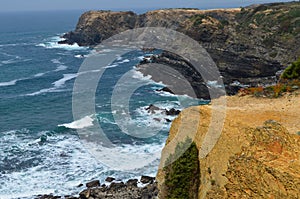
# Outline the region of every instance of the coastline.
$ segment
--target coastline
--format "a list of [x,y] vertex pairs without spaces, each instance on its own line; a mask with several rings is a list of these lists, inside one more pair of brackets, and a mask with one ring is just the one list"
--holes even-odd
[[[239,89],[244,84],[251,82],[251,86],[263,85],[276,82],[276,75],[284,66],[288,62],[276,55],[278,59],[272,58],[267,54],[268,59],[261,58],[256,54],[245,55],[249,49],[250,53],[253,49],[244,46],[247,50],[239,50],[243,51],[242,59],[236,62],[236,66],[246,60],[248,64],[255,61],[251,68],[241,71],[233,67],[231,68],[226,65],[222,65],[226,54],[230,56],[225,62],[240,54],[226,49],[219,49],[220,43],[217,42],[217,47],[211,47],[207,48],[214,56],[220,66],[220,70],[224,71],[233,70],[226,74],[226,87],[233,85],[227,92],[232,96],[225,96],[228,103],[226,108],[227,114],[223,135],[224,134],[233,140],[229,141],[223,137],[219,144],[210,155],[204,159],[198,160],[205,165],[200,171],[206,174],[200,177],[202,181],[211,183],[203,183],[200,188],[200,197],[206,196],[206,194],[211,194],[214,196],[219,189],[224,189],[228,184],[224,173],[228,172],[228,165],[232,157],[243,152],[243,147],[250,145],[251,142],[245,136],[246,129],[259,128],[267,128],[269,124],[264,122],[271,121],[277,129],[277,122],[284,128],[278,128],[285,133],[279,138],[290,139],[290,135],[285,135],[287,132],[293,134],[292,139],[299,140],[295,136],[300,132],[299,119],[299,92],[288,93],[281,97],[276,99],[258,98],[247,96],[240,96],[236,95]],[[86,189],[79,193],[79,197],[69,196],[40,195],[35,197],[42,199],[51,199],[64,197],[69,199],[110,198],[155,198],[158,194],[158,188],[161,188],[164,179],[160,169],[157,175],[157,181],[153,179],[146,183],[142,183],[141,180],[131,179],[126,182],[112,180],[109,184],[105,183],[101,185],[100,181],[93,181],[86,184]],[[210,105],[191,107],[183,111],[174,122],[172,125],[167,143],[170,142],[178,131],[177,126],[177,122],[183,117],[194,118],[193,112],[200,112],[209,118],[210,110]],[[220,9],[204,10],[203,13],[219,12],[241,12],[240,8],[235,9]],[[197,145],[201,148],[202,135],[204,127],[202,125],[203,129],[197,129],[199,138],[195,140]],[[277,155],[278,151],[278,144],[271,145],[271,155]],[[280,161],[298,161],[297,157],[293,159],[282,157],[280,152]],[[157,10],[152,13],[164,14],[168,12],[164,10]],[[281,164],[275,164],[275,169],[280,167],[279,172],[284,171]],[[175,58],[176,64],[182,66],[182,60]],[[208,168],[212,168],[213,174],[209,174],[205,173]],[[161,91],[172,93],[169,88],[165,87]],[[280,142],[280,151],[287,146]],[[201,25],[207,25],[206,19],[202,19]],[[146,75],[148,74],[141,69],[136,69]],[[199,99],[206,98],[205,93],[203,96],[199,95]],[[204,41],[204,46],[209,43],[209,46],[211,41]],[[218,160],[223,149],[224,155]],[[292,149],[289,148],[287,153],[292,153]],[[230,172],[237,172],[231,168]],[[175,115],[180,114],[175,110]],[[170,155],[166,152],[164,156]],[[91,186],[87,184],[96,183]],[[294,148],[296,144],[292,142]],[[130,195],[131,192],[136,195]],[[224,51],[224,55],[220,55]],[[149,108],[151,112],[151,104]],[[164,110],[168,112],[172,110]],[[273,148],[276,148],[274,153]],[[155,109],[160,107],[153,107]],[[292,176],[296,178],[299,176]],[[270,69],[269,67],[275,67]],[[239,86],[234,85],[235,83]]]

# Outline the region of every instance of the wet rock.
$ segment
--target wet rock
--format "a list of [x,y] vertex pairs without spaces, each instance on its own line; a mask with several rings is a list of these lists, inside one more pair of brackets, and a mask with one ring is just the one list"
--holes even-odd
[[137,187],[138,180],[136,179],[130,179],[126,182],[126,186],[132,186]]
[[115,180],[116,179],[112,177],[108,177],[104,180],[107,182],[111,182]]
[[181,111],[179,110],[177,110],[173,108],[169,110],[166,110],[166,115],[169,115],[174,116],[180,114]]
[[154,112],[160,110],[160,108],[152,104],[148,106],[145,110],[146,110],[150,113],[156,113]]
[[170,89],[171,88],[165,87],[161,89],[157,89],[157,91],[162,92],[160,91],[165,92],[173,94],[175,93]]
[[99,180],[96,180],[86,183],[86,187],[90,188],[95,187],[101,186],[100,185],[100,181]]
[[142,181],[140,182],[144,184],[149,183],[153,183],[155,179],[155,177],[146,176],[142,176],[140,181]]
[[108,189],[111,191],[116,191],[124,187],[126,187],[126,185],[122,182],[118,183],[112,182]]
[[91,190],[90,189],[86,189],[88,190],[85,190],[79,193],[80,199],[88,199],[89,198],[91,194]]
[[168,123],[173,121],[169,120],[171,119],[165,118],[166,122],[168,122]]

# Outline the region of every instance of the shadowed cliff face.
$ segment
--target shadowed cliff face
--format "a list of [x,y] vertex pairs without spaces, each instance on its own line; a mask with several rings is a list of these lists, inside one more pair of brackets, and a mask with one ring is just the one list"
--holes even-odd
[[[291,3],[279,3],[259,5],[241,9],[229,9],[209,10],[205,11],[193,9],[172,9],[151,11],[141,15],[129,12],[91,11],[84,13],[80,18],[75,30],[68,33],[63,36],[66,40],[59,43],[76,43],[86,46],[93,46],[108,38],[125,30],[143,27],[164,27],[176,30],[185,34],[199,42],[207,51],[216,63],[223,77],[226,85],[227,94],[235,94],[239,88],[238,84],[253,86],[260,84],[273,84],[276,80],[276,73],[284,68],[292,61],[297,59],[300,55],[300,2],[293,2]],[[198,93],[206,93],[205,89],[196,88]],[[202,94],[198,96],[204,98],[209,98],[208,94]],[[180,72],[184,72],[185,69],[183,65]]]

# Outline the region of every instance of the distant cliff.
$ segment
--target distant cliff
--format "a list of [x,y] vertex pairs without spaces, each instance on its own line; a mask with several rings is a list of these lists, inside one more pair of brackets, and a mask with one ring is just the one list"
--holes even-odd
[[[183,184],[195,181],[195,177],[199,176],[198,197],[199,199],[208,198],[213,199],[236,198],[300,198],[300,126],[299,122],[300,118],[299,112],[300,108],[299,99],[299,91],[276,99],[270,99],[250,97],[249,96],[243,97],[235,96],[227,97],[227,107],[217,107],[227,111],[223,129],[220,137],[216,144],[208,155],[204,157],[199,155],[199,169],[198,174],[194,174],[190,179],[182,178],[175,181],[171,178],[165,179],[165,175],[166,169],[161,169],[158,174],[157,179],[158,179],[161,199],[174,189],[168,189],[168,186],[178,187]],[[182,111],[178,118],[173,121],[167,143],[168,144],[173,140],[180,140],[189,131],[197,131],[194,140],[199,150],[204,147],[202,144],[210,123],[212,108],[210,104],[204,106],[192,107]],[[171,154],[168,149],[164,149],[162,153],[162,161],[168,159]],[[200,123],[197,122],[200,116]]]
[[[289,3],[278,3],[258,5],[244,8],[232,9],[203,10],[191,9],[170,9],[150,11],[144,14],[138,15],[132,12],[90,11],[83,14],[80,18],[75,30],[67,33],[63,37],[67,40],[60,42],[71,44],[76,42],[80,45],[89,46],[93,46],[110,37],[125,30],[142,27],[164,27],[174,29],[187,35],[199,42],[208,52],[216,63],[223,77],[229,94],[234,94],[239,87],[238,83],[254,86],[260,84],[273,84],[276,80],[276,75],[292,61],[296,60],[300,55],[300,2],[291,2]],[[200,97],[208,98],[208,95],[200,95]]]

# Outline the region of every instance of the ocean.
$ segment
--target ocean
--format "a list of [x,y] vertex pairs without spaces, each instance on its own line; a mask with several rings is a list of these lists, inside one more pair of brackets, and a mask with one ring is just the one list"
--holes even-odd
[[[165,119],[173,120],[175,116],[165,116],[162,110],[152,114],[145,110],[151,103],[163,109],[173,108],[181,110],[184,108],[177,99],[190,97],[173,95],[157,91],[157,89],[164,88],[163,84],[153,82],[150,77],[145,77],[134,68],[149,53],[135,50],[124,55],[120,55],[112,64],[108,65],[99,83],[95,97],[95,106],[96,114],[86,116],[74,121],[72,110],[72,98],[74,82],[79,75],[78,71],[84,60],[95,51],[91,48],[75,45],[59,45],[60,37],[63,33],[74,29],[78,19],[82,12],[78,11],[69,11],[65,12],[40,12],[0,13],[0,177],[0,198],[31,198],[35,195],[42,194],[68,195],[72,194],[77,195],[82,189],[78,185],[98,178],[102,184],[107,176],[112,176],[124,180],[138,177],[142,175],[156,175],[161,151],[167,138],[170,125]],[[142,81],[146,83],[132,93],[129,104],[129,110],[135,124],[147,130],[160,126],[160,130],[151,137],[139,137],[124,133],[121,129],[122,124],[116,122],[111,105],[111,100],[115,86],[124,73],[132,75],[131,81]],[[103,153],[103,158],[95,158],[86,148],[77,131],[92,128],[95,124],[99,124],[108,138],[114,146],[114,150],[101,149]],[[113,165],[118,165],[123,161],[132,162],[132,167],[128,169],[116,169]],[[197,100],[191,100],[190,106],[205,103]],[[135,164],[133,160],[138,160],[141,164]],[[154,50],[154,54],[159,52]],[[123,154],[121,159],[119,154]],[[105,163],[110,161],[110,165]]]

